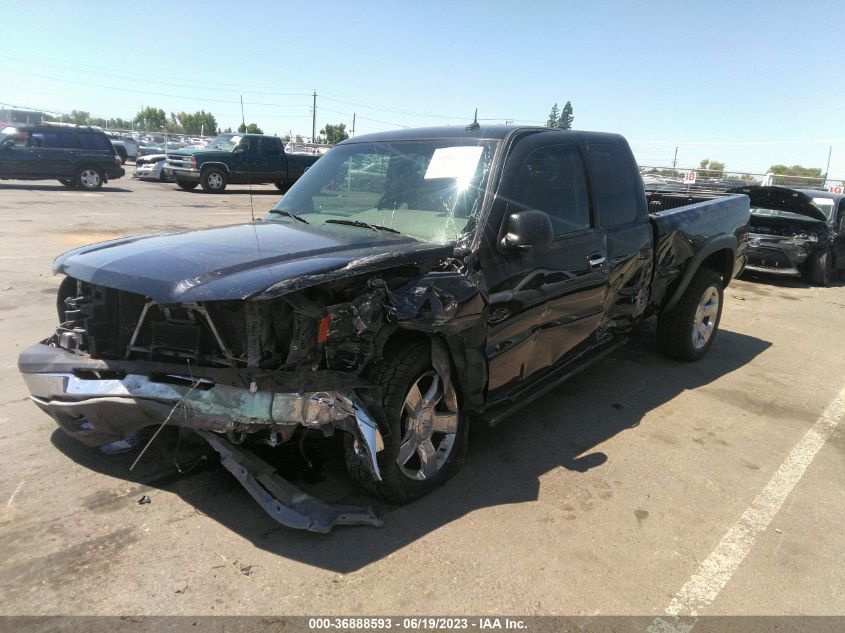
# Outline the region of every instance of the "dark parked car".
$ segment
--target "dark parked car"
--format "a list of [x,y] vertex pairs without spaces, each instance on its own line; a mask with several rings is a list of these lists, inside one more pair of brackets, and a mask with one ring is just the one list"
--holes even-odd
[[631,150],[621,135],[475,124],[360,136],[335,146],[295,183],[263,221],[177,234],[113,240],[70,251],[54,261],[54,271],[65,276],[58,291],[59,328],[48,339],[21,352],[19,366],[34,402],[74,438],[110,452],[144,428],[168,423],[195,430],[221,454],[224,464],[271,516],[285,525],[326,532],[336,523],[377,523],[371,512],[326,505],[297,491],[245,447],[256,442],[297,445],[308,431],[343,434],[347,470],[367,491],[391,502],[408,502],[445,482],[465,460],[470,417],[495,424],[625,342],[627,333],[646,316],[658,315],[658,343],[669,356],[693,362],[703,356],[715,340],[723,304],[723,289],[743,266],[750,203],[745,195],[698,198],[665,193],[645,194]]
[[799,275],[813,285],[828,286],[834,273],[838,270],[840,275],[845,274],[845,196],[816,190],[799,190],[776,186],[739,187],[733,192],[748,195],[751,203],[751,213],[747,270],[760,272]]
[[102,131],[86,126],[54,125],[44,124],[40,125],[18,125],[6,127],[0,130],[0,179],[32,180],[57,179],[64,185],[71,188],[77,187],[87,190],[98,190],[109,178],[121,178],[125,172],[110,140]]
[[280,191],[286,191],[320,156],[294,155],[286,154],[283,141],[279,137],[253,134],[239,134],[223,133],[203,147],[187,147],[169,153],[167,169],[173,176],[177,185],[184,190],[192,190],[200,184],[205,192],[221,194],[229,183],[252,184],[273,182]]

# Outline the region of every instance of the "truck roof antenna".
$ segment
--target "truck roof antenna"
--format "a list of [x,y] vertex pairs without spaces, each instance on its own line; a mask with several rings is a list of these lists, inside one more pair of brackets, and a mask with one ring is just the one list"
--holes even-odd
[[475,110],[474,119],[472,123],[466,127],[467,132],[468,131],[472,131],[476,130],[480,128],[480,124],[478,123],[477,116],[478,111],[477,108]]

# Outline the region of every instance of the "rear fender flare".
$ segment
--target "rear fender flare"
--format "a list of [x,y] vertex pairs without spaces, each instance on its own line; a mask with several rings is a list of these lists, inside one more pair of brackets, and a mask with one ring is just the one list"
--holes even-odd
[[731,254],[731,269],[726,271],[719,271],[727,281],[731,278],[737,246],[737,238],[733,235],[720,235],[709,238],[691,259],[680,281],[671,296],[665,303],[662,310],[667,311],[672,309],[680,300],[695,275],[709,256],[721,250],[728,250]]

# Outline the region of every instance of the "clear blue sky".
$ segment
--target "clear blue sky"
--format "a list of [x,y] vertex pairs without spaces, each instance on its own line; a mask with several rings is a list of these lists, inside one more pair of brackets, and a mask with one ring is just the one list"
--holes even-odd
[[573,102],[576,128],[620,132],[630,139],[641,162],[671,163],[675,142],[713,143],[709,145],[680,145],[679,162],[687,165],[706,157],[726,161],[728,169],[760,170],[777,161],[824,167],[832,144],[831,176],[845,177],[845,62],[841,2],[604,2],[478,1],[308,2],[205,2],[142,0],[126,2],[7,0],[2,4],[7,26],[0,44],[0,61],[5,77],[0,102],[60,111],[85,110],[97,116],[131,118],[144,104],[172,111],[211,110],[222,128],[240,123],[239,95],[244,95],[247,122],[256,121],[266,132],[311,134],[310,93],[317,90],[317,125],[344,121],[349,128],[355,111],[358,134],[392,127],[467,123],[478,106],[479,118],[544,123],[553,103]]

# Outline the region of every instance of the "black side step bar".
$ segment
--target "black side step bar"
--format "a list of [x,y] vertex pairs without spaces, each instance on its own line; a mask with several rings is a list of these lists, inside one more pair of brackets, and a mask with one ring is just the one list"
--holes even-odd
[[335,525],[366,525],[381,527],[383,522],[372,509],[352,506],[333,505],[322,502],[301,491],[278,475],[274,468],[253,454],[241,449],[214,433],[195,429],[220,455],[223,466],[230,471],[246,490],[273,519],[287,527],[328,534]]
[[578,358],[541,378],[505,400],[495,403],[481,411],[480,415],[490,426],[494,426],[525,406],[534,401],[552,389],[605,357],[629,341],[627,337],[622,337],[607,344],[602,348],[590,350],[587,357]]

